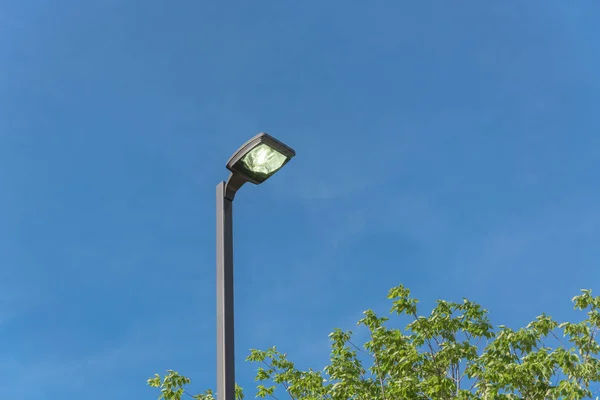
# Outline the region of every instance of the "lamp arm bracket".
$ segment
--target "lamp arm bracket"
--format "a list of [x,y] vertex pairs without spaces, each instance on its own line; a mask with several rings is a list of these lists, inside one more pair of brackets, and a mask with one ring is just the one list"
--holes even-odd
[[235,173],[231,173],[225,185],[224,195],[228,200],[233,201],[237,191],[243,184],[247,182],[247,179],[241,175]]

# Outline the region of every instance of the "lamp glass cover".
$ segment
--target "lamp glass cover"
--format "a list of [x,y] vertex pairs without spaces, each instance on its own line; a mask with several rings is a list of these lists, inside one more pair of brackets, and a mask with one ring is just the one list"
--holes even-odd
[[254,173],[270,175],[277,171],[286,161],[287,157],[267,145],[263,143],[255,147],[247,154],[241,160],[244,166]]

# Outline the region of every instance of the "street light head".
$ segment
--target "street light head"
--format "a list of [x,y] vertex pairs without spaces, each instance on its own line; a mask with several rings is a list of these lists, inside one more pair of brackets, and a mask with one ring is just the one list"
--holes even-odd
[[227,164],[227,167],[232,173],[242,175],[246,180],[255,184],[259,184],[263,182],[284,166],[289,160],[295,156],[294,150],[269,135],[265,133],[260,133],[241,146],[235,154],[230,159]]

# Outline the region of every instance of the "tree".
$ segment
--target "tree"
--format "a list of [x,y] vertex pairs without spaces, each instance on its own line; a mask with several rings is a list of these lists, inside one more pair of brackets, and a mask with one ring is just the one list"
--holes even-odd
[[[590,290],[582,290],[580,294],[572,299],[575,309],[585,313],[586,319],[577,323],[559,323],[543,313],[525,327],[515,330],[500,325],[494,330],[488,319],[487,310],[466,299],[459,303],[439,300],[429,316],[417,316],[417,300],[411,297],[409,289],[399,286],[389,290],[388,297],[392,302],[391,315],[410,317],[411,322],[402,330],[387,327],[388,317],[379,317],[370,309],[357,324],[368,328],[370,339],[360,347],[352,342],[352,333],[337,329],[330,334],[331,346],[330,362],[323,371],[299,369],[274,347],[264,351],[252,350],[246,361],[257,363],[257,397],[277,398],[278,390],[287,392],[287,397],[294,400],[349,399],[374,400],[418,399],[580,399],[593,397],[594,383],[600,382],[600,345],[597,338],[600,327],[600,296],[593,297]],[[199,400],[214,400],[212,391],[193,396],[184,391],[184,387],[191,380],[171,370],[163,377],[156,374],[147,384],[161,390],[160,400],[180,400],[184,394]],[[238,387],[236,393],[238,400],[243,398],[242,389]]]

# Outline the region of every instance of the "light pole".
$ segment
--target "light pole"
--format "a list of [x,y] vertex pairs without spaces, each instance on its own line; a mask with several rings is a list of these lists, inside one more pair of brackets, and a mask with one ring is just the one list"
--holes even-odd
[[232,172],[226,182],[220,182],[217,186],[216,201],[217,227],[216,231],[217,305],[217,396],[218,400],[235,400],[234,330],[234,298],[233,275],[233,242],[232,205],[236,192],[244,183],[249,182],[256,184],[262,183],[285,165],[295,154],[294,150],[265,133],[260,133],[241,146],[229,160],[226,167]]

